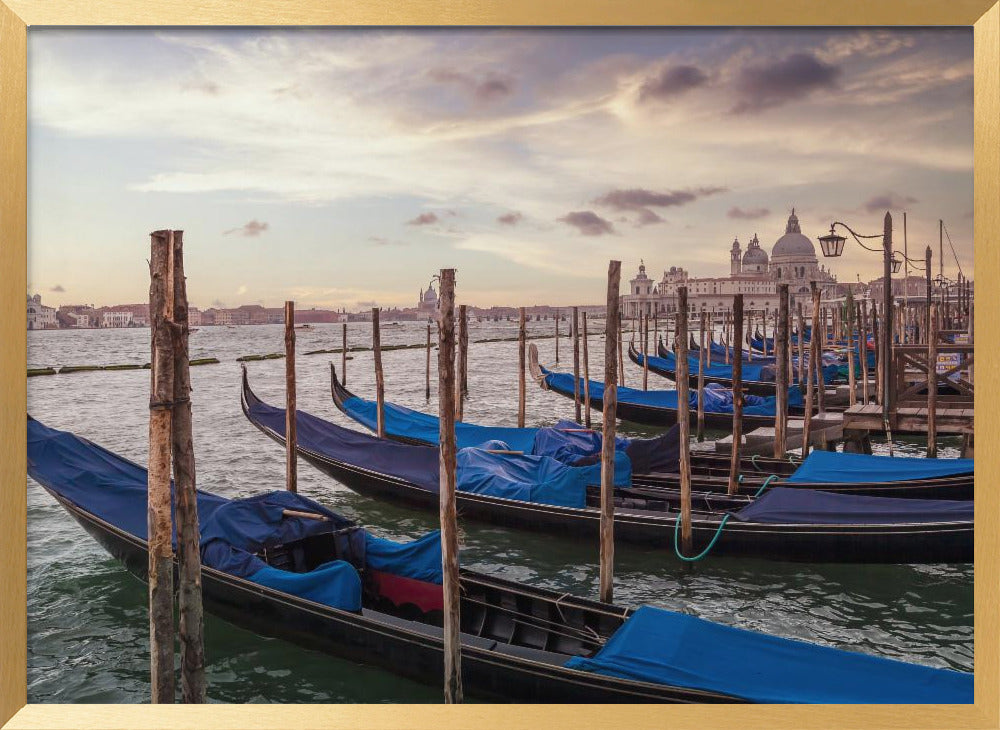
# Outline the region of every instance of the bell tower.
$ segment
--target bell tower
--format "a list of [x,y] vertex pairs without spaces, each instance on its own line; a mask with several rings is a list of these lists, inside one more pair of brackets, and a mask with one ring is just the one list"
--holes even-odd
[[738,276],[741,272],[742,253],[738,238],[735,238],[731,248],[731,276]]

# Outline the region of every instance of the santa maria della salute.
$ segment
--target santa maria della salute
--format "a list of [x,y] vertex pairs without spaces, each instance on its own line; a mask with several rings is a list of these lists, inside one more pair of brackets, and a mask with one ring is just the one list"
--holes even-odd
[[792,302],[808,302],[810,294],[810,283],[816,280],[825,298],[831,296],[837,288],[837,279],[824,267],[819,265],[813,241],[801,232],[799,220],[793,209],[788,219],[785,230],[772,247],[770,257],[761,245],[755,232],[744,251],[738,239],[733,241],[730,250],[730,273],[728,277],[692,278],[685,269],[674,266],[664,271],[659,283],[647,276],[645,264],[641,262],[636,276],[631,280],[628,292],[621,297],[623,314],[627,317],[676,311],[677,287],[688,287],[688,300],[691,311],[729,311],[733,295],[743,293],[748,309],[774,309],[777,305],[777,284],[788,284]]

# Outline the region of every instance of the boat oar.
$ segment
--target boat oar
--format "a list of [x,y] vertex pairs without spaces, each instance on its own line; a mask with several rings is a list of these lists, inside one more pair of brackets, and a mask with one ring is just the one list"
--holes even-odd
[[326,521],[330,518],[321,514],[289,509],[283,509],[282,514],[284,517],[288,517],[310,519],[320,521]]

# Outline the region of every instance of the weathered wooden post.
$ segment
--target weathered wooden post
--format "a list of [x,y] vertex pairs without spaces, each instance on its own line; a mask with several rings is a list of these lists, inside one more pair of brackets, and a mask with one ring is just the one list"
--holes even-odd
[[294,301],[286,301],[284,309],[284,333],[286,378],[286,421],[285,425],[286,445],[286,490],[293,492],[297,492],[297,403],[296,380],[294,316]]
[[746,340],[748,356],[748,362],[752,362],[754,358],[754,353],[751,341],[753,328],[753,318],[752,311],[747,310],[746,327]]
[[789,336],[788,327],[789,289],[787,284],[778,284],[779,304],[775,335],[775,344],[774,353],[776,357],[776,404],[774,458],[783,458],[787,449],[787,430],[789,387],[789,371],[788,346]]
[[800,390],[805,387],[805,375],[807,371],[805,356],[805,324],[802,301],[797,302],[797,326],[798,332],[797,336],[798,354],[798,382]]
[[204,703],[206,697],[200,545],[192,419],[189,349],[189,320],[183,257],[183,231],[173,231],[172,241],[173,319],[175,325],[176,345],[173,350],[174,370],[174,402],[171,427],[175,491],[175,505],[179,586],[178,601],[182,700],[186,703]]
[[348,347],[347,342],[347,324],[345,321],[342,325],[342,359],[341,382],[346,385],[347,381],[346,368]]
[[428,401],[431,395],[431,381],[430,377],[431,367],[431,326],[428,322],[426,333],[426,352],[425,375],[425,396]]
[[698,393],[696,437],[698,442],[704,442],[704,437],[705,416],[704,411],[704,372],[706,343],[705,339],[706,321],[706,312],[703,306],[700,315],[700,321],[698,369],[698,376],[697,385]]
[[578,325],[578,307],[572,307],[572,322],[571,326],[573,345],[574,398],[574,404],[575,422],[581,423],[580,377],[580,349]]
[[519,428],[525,428],[526,410],[526,337],[525,308],[520,306],[519,312],[518,347],[518,411],[517,422]]
[[811,282],[812,304],[812,326],[810,339],[809,358],[804,414],[802,455],[803,459],[809,454],[811,424],[814,399],[814,383],[816,379],[815,374],[817,370],[819,338],[818,321],[819,298],[820,294],[816,282]]
[[558,364],[560,360],[559,355],[559,326],[560,314],[558,308],[555,312],[555,362]]
[[[458,369],[459,390],[461,402],[468,396],[468,335],[467,312],[467,305],[463,304],[459,306],[459,329],[458,344],[459,348]],[[464,407],[460,401],[458,411],[458,420],[462,421],[462,415]]]
[[589,371],[589,354],[588,335],[587,312],[583,310],[582,314],[582,324],[583,334],[582,341],[584,404],[584,417],[586,429],[591,427],[591,405]]
[[601,469],[600,565],[600,600],[610,604],[613,600],[614,530],[615,448],[617,393],[616,375],[618,347],[610,333],[619,329],[618,303],[620,284],[620,261],[610,261],[608,275],[605,350],[605,374],[604,379]]
[[380,338],[380,311],[378,307],[372,307],[372,344],[376,381],[376,421],[378,438],[385,438],[384,391],[384,379]]
[[640,332],[641,345],[643,354],[643,390],[648,391],[648,356],[649,352],[648,345],[648,315],[644,313],[640,315],[641,319]]
[[933,302],[930,306],[930,328],[928,334],[927,359],[927,390],[928,394],[927,409],[927,458],[937,458],[937,453],[936,437],[937,433],[936,417],[937,395],[937,372],[936,374],[938,331],[937,304]]
[[871,330],[873,338],[874,349],[876,361],[876,374],[875,393],[876,403],[883,404],[883,387],[884,383],[882,375],[883,371],[883,357],[884,353],[881,339],[882,329],[879,325],[879,318],[876,302],[871,302]]
[[174,399],[174,365],[171,323],[173,318],[174,284],[169,269],[172,247],[172,231],[160,230],[151,234],[150,282],[151,356],[151,392],[150,397],[147,506],[149,615],[150,637],[151,697],[152,703],[174,703],[173,551],[172,546],[171,487],[172,404]]
[[446,703],[461,703],[463,699],[461,668],[459,552],[456,501],[456,447],[455,424],[455,333],[454,329],[455,269],[442,269],[440,275],[438,354],[439,394],[439,501],[442,553],[443,585],[444,694]]
[[854,304],[852,292],[849,289],[846,298],[846,327],[847,331],[846,335],[847,339],[849,398],[849,406],[855,406],[857,398],[857,392],[855,369],[855,352],[858,351],[856,345],[856,337],[854,319]]
[[[680,451],[681,519],[681,543],[684,554],[690,554],[692,542],[691,505],[690,420],[689,395],[688,328],[688,291],[686,287],[678,287],[678,312],[680,316],[677,322],[677,337],[676,378]],[[700,401],[701,393],[697,395]]]
[[[625,379],[624,362],[626,356],[623,349],[623,339],[622,324],[619,320],[617,331],[618,361],[619,373],[619,382],[623,387],[625,384]],[[610,332],[607,328],[606,326],[606,332]],[[620,311],[618,316],[620,319]]]
[[869,386],[869,373],[867,352],[868,332],[867,320],[868,316],[865,301],[858,302],[859,322],[859,359],[861,371],[863,375],[862,388],[862,394],[863,402],[867,405],[870,399]]
[[734,298],[732,322],[734,330],[733,339],[734,343],[739,343],[739,349],[733,351],[732,370],[733,392],[733,438],[731,454],[728,494],[737,494],[740,468],[740,456],[742,436],[742,412],[743,408],[742,377],[742,369],[743,359],[742,354],[743,322],[743,294],[735,294]]

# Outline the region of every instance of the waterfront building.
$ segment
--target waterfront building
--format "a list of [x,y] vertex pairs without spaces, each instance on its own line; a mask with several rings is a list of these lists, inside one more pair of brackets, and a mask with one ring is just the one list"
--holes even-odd
[[46,306],[41,303],[41,296],[38,294],[25,296],[27,300],[26,304],[27,330],[45,329],[49,329],[58,327],[55,308]]
[[122,328],[132,326],[133,322],[133,312],[129,310],[107,310],[102,313],[101,328]]

